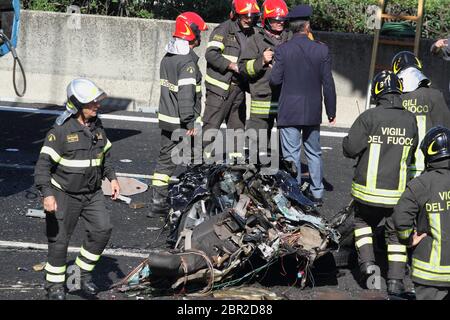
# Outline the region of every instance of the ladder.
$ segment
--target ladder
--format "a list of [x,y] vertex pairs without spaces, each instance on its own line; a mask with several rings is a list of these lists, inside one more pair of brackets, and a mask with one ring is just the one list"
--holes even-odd
[[[417,56],[419,52],[419,48],[423,21],[423,16],[425,0],[418,0],[417,14],[416,16],[396,15],[392,15],[386,12],[386,7],[389,0],[379,0],[378,5],[380,9],[378,18],[380,22],[380,27],[375,27],[375,31],[373,43],[369,76],[368,89],[366,99],[366,104],[365,109],[370,109],[372,80],[375,74],[375,71],[380,71],[384,69],[389,69],[392,67],[388,67],[377,64],[378,49],[380,44],[395,46],[414,47],[414,54]],[[415,21],[416,23],[415,37],[414,41],[409,41],[394,39],[380,39],[381,27],[385,20],[394,20]]]

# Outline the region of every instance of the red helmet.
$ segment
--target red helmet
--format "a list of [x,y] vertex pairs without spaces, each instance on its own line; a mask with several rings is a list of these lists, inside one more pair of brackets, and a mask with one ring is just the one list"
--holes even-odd
[[282,21],[286,20],[286,17],[288,13],[288,8],[284,0],[266,0],[263,5],[262,25],[265,26],[266,20],[267,19],[272,19]]
[[175,31],[172,36],[190,41],[200,38],[200,32],[203,31],[208,30],[208,27],[204,21],[197,13],[193,12],[186,12],[179,15],[176,19]]
[[256,0],[233,0],[233,13],[236,15],[246,15],[250,17],[255,16],[260,14],[260,9]]

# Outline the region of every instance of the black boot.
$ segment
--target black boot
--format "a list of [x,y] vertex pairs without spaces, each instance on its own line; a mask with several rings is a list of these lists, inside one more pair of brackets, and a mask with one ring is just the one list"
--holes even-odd
[[167,192],[168,192],[167,188],[163,187],[156,187],[152,186],[151,190],[152,192],[152,199],[150,207],[150,211],[147,215],[147,217],[152,218],[163,216],[164,217],[168,215],[170,209],[167,200]]
[[64,300],[66,299],[66,295],[65,290],[63,285],[51,285],[53,286],[49,286],[46,288],[47,292],[47,296],[48,300]]
[[398,279],[389,279],[387,282],[387,292],[389,296],[397,296],[397,297],[402,295],[405,293],[405,289],[403,281]]
[[90,296],[94,296],[98,294],[99,290],[99,288],[94,284],[92,280],[92,276],[90,272],[86,272],[86,273],[83,272],[81,276],[81,289],[83,293]]

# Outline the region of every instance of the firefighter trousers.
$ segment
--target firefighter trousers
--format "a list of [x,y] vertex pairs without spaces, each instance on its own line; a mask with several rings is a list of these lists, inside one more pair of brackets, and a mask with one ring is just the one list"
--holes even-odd
[[85,238],[75,263],[81,270],[81,274],[90,273],[94,268],[110,238],[112,230],[112,225],[110,219],[110,214],[105,206],[104,196],[101,189],[90,194],[73,195],[55,189],[55,195],[57,206],[56,213],[46,213],[46,233],[48,240],[48,261],[45,268],[46,274],[47,286],[59,285],[63,285],[65,281],[67,251],[70,239],[79,219],[83,219],[85,230]]
[[[204,113],[202,117],[203,127],[202,125],[203,143],[203,150],[214,141],[213,137],[218,133],[215,131],[220,129],[221,124],[225,121],[228,129],[240,130],[244,134],[246,118],[246,113],[245,92],[237,85],[231,83],[228,95],[226,98],[209,91],[206,94],[206,100]],[[211,157],[206,151],[206,157]],[[205,137],[205,133],[208,133],[208,137]]]
[[157,163],[153,175],[152,183],[152,187],[154,191],[154,197],[153,201],[167,201],[168,193],[168,189],[170,177],[173,175],[177,167],[177,165],[172,158],[172,153],[177,146],[182,142],[181,138],[174,141],[172,139],[172,132],[170,131],[162,130],[161,133],[160,145],[160,149],[158,158]]
[[392,218],[393,209],[381,207],[371,206],[355,201],[354,204],[355,215],[354,224],[355,246],[358,253],[358,261],[360,265],[369,262],[375,263],[375,257],[373,244],[374,238],[374,230],[385,217],[385,238],[387,246],[388,270],[387,279],[403,280],[405,273],[407,258],[407,248],[399,242]]
[[[273,143],[271,141],[272,135],[271,135],[275,120],[277,116],[270,116],[267,118],[261,118],[250,116],[250,118],[246,123],[246,129],[249,139],[249,151],[257,150],[258,157],[264,153],[269,153],[273,150],[271,147]],[[253,133],[252,130],[256,130],[256,134]]]
[[203,125],[202,130],[204,131],[210,129],[219,129],[221,124],[225,121],[229,129],[245,129],[246,115],[245,92],[238,85],[230,84],[229,95],[225,98],[210,91],[207,91],[206,96],[205,109],[202,118]]

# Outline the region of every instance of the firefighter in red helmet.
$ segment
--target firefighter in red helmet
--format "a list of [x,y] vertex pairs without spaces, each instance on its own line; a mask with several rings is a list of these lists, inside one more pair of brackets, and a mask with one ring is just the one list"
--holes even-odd
[[284,0],[266,0],[262,6],[262,28],[251,37],[247,49],[243,54],[239,62],[239,66],[240,72],[248,77],[249,81],[251,100],[250,118],[246,124],[246,130],[256,130],[256,135],[249,134],[249,137],[257,137],[257,141],[251,140],[250,150],[258,150],[258,156],[261,156],[268,151],[268,143],[277,113],[278,101],[280,93],[280,87],[270,87],[270,80],[272,63],[275,47],[287,41],[291,38],[291,34],[286,27],[286,17],[288,13],[288,8]]
[[[214,29],[209,40],[205,56],[207,63],[207,73],[205,78],[206,94],[206,101],[205,110],[202,118],[203,124],[202,130],[204,137],[207,130],[218,130],[222,122],[226,120],[227,128],[242,131],[245,129],[246,114],[245,91],[248,91],[248,81],[245,76],[240,71],[238,65],[239,58],[246,52],[250,37],[255,34],[255,25],[260,15],[260,9],[256,0],[234,0],[232,3],[232,8],[229,20],[225,21]],[[205,150],[204,155],[207,159],[210,155],[210,152],[207,146],[211,141],[204,141]]]
[[194,125],[201,112],[201,87],[202,75],[198,66],[199,58],[193,50],[195,47],[199,46],[201,41],[200,34],[208,28],[203,19],[197,14],[193,12],[184,12],[177,17],[173,37],[165,48],[166,54],[161,61],[160,70],[160,81],[161,91],[158,115],[159,125],[161,132],[160,150],[152,181],[152,201],[148,217],[167,216],[169,211],[167,199],[168,193],[168,184],[170,177],[175,171],[177,161],[172,160],[172,151],[183,139],[172,141],[172,133],[177,130],[183,130],[183,135],[190,137],[197,135],[197,130]]

